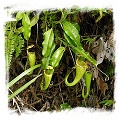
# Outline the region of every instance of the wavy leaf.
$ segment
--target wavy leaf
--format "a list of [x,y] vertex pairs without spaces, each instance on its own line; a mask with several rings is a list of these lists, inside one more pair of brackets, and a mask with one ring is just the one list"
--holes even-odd
[[50,53],[51,48],[52,48],[54,38],[54,34],[52,28],[51,29],[45,32],[44,35],[44,40],[42,44],[43,47],[42,54],[44,57],[48,57],[48,56]]

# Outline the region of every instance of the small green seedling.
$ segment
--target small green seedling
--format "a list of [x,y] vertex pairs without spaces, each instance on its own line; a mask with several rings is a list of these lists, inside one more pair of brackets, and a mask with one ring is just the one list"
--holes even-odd
[[60,110],[71,110],[73,108],[67,103],[62,103],[64,104],[60,104]]
[[114,101],[112,100],[104,100],[98,103],[100,104],[104,104],[106,106],[110,106],[114,104]]

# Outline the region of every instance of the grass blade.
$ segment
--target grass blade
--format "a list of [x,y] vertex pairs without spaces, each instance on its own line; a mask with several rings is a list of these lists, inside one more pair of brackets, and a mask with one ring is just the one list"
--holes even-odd
[[37,64],[39,65],[36,65],[28,69],[15,78],[7,84],[7,89],[10,87],[20,79],[27,74],[33,70],[39,67],[40,67],[41,64]]
[[31,84],[40,76],[43,74],[41,74],[37,76],[28,82],[17,90],[15,92],[8,96],[8,100],[12,100],[10,99],[14,98],[14,96],[15,96],[25,89]]

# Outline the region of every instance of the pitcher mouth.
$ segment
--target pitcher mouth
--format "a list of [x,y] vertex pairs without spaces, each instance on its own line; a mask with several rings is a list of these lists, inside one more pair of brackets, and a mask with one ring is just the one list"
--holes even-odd
[[87,66],[86,62],[82,61],[77,59],[76,61],[76,65],[80,67],[83,67],[87,68]]

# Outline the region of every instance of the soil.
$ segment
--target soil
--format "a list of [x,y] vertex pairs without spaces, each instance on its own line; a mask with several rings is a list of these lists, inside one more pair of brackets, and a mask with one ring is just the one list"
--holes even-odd
[[[114,61],[109,61],[106,57],[102,60],[104,61],[98,65],[98,68],[102,71],[96,70],[89,62],[90,68],[93,72],[94,71],[93,77],[91,84],[91,88],[90,95],[85,99],[82,98],[82,90],[83,82],[81,81],[77,84],[74,86],[70,87],[66,86],[64,82],[64,78],[68,71],[72,69],[73,66],[74,68],[74,63],[72,57],[72,55],[75,59],[73,52],[72,54],[69,48],[67,48],[63,56],[59,66],[55,69],[51,83],[47,90],[43,91],[40,88],[41,77],[40,77],[32,84],[18,95],[16,96],[19,98],[15,98],[16,102],[14,104],[12,99],[9,103],[9,107],[12,109],[16,109],[18,112],[24,110],[24,108],[27,108],[34,111],[41,111],[39,112],[48,111],[52,111],[54,110],[59,111],[60,109],[60,105],[64,103],[66,103],[72,107],[72,108],[79,107],[89,107],[97,109],[113,110],[114,109],[114,105],[108,106],[103,104],[99,104],[100,101],[107,100],[114,100],[114,89],[115,75],[114,70],[115,64],[114,66]],[[92,11],[88,11],[90,12],[78,12],[76,21],[80,26],[80,34],[82,39],[84,39],[88,37],[90,38],[94,38],[95,36],[95,41],[97,41],[102,37],[104,38],[104,42],[109,41],[110,37],[113,32],[113,13],[105,14],[97,23],[95,22],[97,18],[99,15],[97,14],[96,16],[92,16]],[[9,71],[9,80],[13,79],[24,71],[24,69],[27,59],[26,46],[26,42],[25,45],[23,49],[22,50],[21,55],[17,58],[13,57]],[[43,38],[42,31],[40,28],[42,22],[40,19],[38,22],[39,29],[38,32],[38,36],[37,45],[36,42],[37,33],[36,24],[33,28],[32,26],[32,31],[31,38],[28,42],[35,44],[35,50],[37,59],[36,64],[37,64],[41,63],[42,55],[41,50],[42,52],[42,42]],[[32,75],[28,76],[28,75],[23,77],[23,78],[10,88],[13,92],[23,85],[31,79],[36,76],[40,69],[39,68],[34,71]],[[86,42],[87,41],[83,41],[81,42],[85,50],[90,53],[92,57],[96,59],[97,53],[92,52],[92,49],[93,45],[89,46]],[[109,75],[109,80],[106,80],[106,76],[101,72],[106,72],[109,68],[110,65],[114,71],[110,74],[106,74]],[[73,71],[70,76],[69,79],[71,81],[74,79],[75,75],[75,71]],[[70,20],[72,19],[72,15],[67,16]],[[98,71],[98,75],[96,78],[95,76]],[[17,110],[19,106],[20,110]],[[57,29],[61,29],[60,27]],[[40,17],[42,16],[41,14]]]

